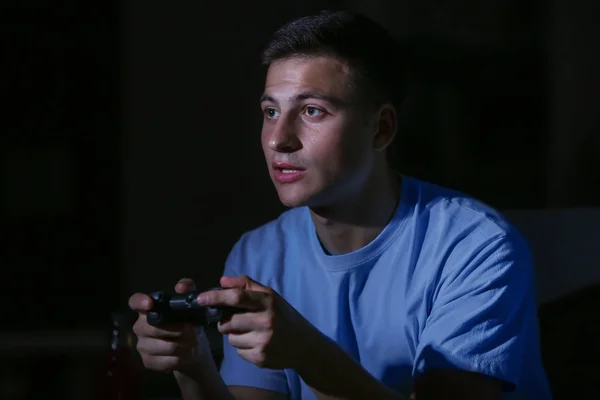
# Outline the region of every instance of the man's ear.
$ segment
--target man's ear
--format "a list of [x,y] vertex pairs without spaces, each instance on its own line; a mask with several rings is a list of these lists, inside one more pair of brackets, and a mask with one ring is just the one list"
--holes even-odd
[[374,127],[375,127],[373,138],[373,149],[379,152],[385,151],[392,142],[395,137],[398,125],[397,116],[397,112],[394,106],[388,103],[381,105],[376,115]]

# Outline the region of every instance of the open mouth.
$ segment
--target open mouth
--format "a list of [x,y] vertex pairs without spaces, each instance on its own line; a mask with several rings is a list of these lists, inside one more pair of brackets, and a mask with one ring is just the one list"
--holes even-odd
[[283,173],[289,173],[300,172],[305,170],[305,168],[293,165],[288,163],[282,162],[273,162],[272,165],[273,169],[274,169]]
[[285,163],[273,162],[272,166],[274,170],[274,178],[276,182],[281,183],[291,183],[295,182],[299,180],[304,176],[305,170],[304,168]]

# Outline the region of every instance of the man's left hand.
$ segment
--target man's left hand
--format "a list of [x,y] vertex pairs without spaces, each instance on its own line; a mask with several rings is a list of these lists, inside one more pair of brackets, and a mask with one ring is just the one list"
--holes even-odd
[[227,334],[229,343],[236,348],[239,355],[248,361],[262,368],[276,369],[295,368],[302,362],[301,358],[307,347],[307,341],[317,339],[321,336],[313,325],[309,322],[277,293],[272,289],[262,285],[246,276],[224,277],[219,281],[224,290],[215,290],[202,293],[198,298],[199,304],[207,306],[226,306],[240,308],[248,311],[234,314],[228,320],[219,322],[218,329],[223,334]]

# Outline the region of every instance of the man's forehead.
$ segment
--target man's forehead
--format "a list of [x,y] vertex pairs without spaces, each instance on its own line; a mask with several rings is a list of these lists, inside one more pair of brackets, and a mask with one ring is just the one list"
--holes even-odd
[[347,95],[350,88],[348,69],[344,64],[334,59],[326,57],[312,57],[310,58],[295,58],[280,60],[270,65],[267,75],[265,87],[265,92],[273,97],[278,96],[291,97],[297,94],[306,92],[317,93],[324,95],[341,96]]

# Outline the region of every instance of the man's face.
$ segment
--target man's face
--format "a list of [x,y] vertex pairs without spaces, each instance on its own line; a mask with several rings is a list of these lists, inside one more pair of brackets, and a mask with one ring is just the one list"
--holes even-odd
[[270,65],[267,75],[264,95],[261,99],[261,105],[264,115],[262,134],[262,145],[271,177],[282,203],[288,207],[307,206],[327,206],[359,191],[371,171],[373,160],[373,124],[368,123],[367,113],[362,109],[355,93],[351,87],[346,66],[334,59],[326,57],[313,58],[293,58],[281,60]]

